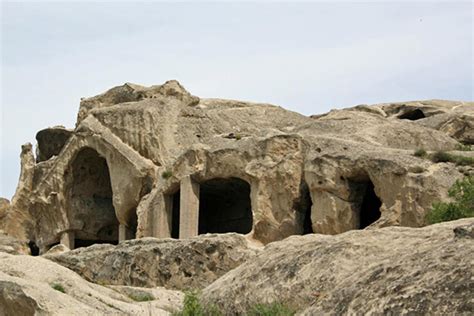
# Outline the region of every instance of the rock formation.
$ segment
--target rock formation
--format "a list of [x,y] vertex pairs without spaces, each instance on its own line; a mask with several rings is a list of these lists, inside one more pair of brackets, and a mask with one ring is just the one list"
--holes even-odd
[[432,315],[470,315],[474,309],[474,287],[473,244],[474,219],[471,218],[419,228],[390,227],[374,230],[353,231],[334,236],[314,234],[290,237],[282,241],[269,244],[258,255],[222,277],[203,290],[203,301],[217,305],[227,315],[238,315],[254,304],[258,303],[283,302],[297,310],[299,315]]
[[474,103],[434,100],[358,106],[307,117],[274,105],[217,99],[204,99],[191,95],[175,80],[160,85],[147,87],[127,83],[94,97],[81,100],[76,126],[72,129],[56,126],[38,131],[35,155],[32,144],[23,144],[21,152],[21,173],[16,192],[11,201],[0,199],[0,315],[166,315],[181,308],[185,289],[202,289],[202,303],[218,306],[226,315],[242,314],[254,304],[281,302],[295,309],[300,315],[387,314],[468,314],[474,310],[473,253],[474,219],[465,219],[426,227],[425,216],[434,201],[448,200],[447,191],[458,178],[474,174],[473,165],[448,162],[436,162],[414,154],[415,150],[452,152],[463,157],[474,158],[474,152],[464,150],[474,143]]
[[67,252],[48,254],[43,256],[76,272],[88,281],[101,284],[138,286],[143,287],[150,287],[163,286],[169,289],[185,290],[203,288],[208,285],[227,272],[237,267],[242,263],[252,258],[259,249],[252,247],[242,235],[232,234],[223,234],[221,235],[204,235],[200,238],[194,238],[181,240],[148,238],[137,239],[123,242],[116,246],[108,244],[96,245]]
[[96,243],[116,243],[122,240],[145,237],[188,238],[199,234],[237,232],[264,244],[290,236],[312,232],[327,234],[336,234],[355,229],[397,225],[418,227],[425,225],[425,214],[434,201],[447,199],[446,192],[456,179],[473,172],[472,167],[462,167],[449,163],[436,163],[413,156],[413,150],[422,148],[428,151],[455,150],[461,143],[473,145],[474,104],[470,102],[430,101],[357,106],[316,116],[308,117],[272,105],[217,99],[201,99],[190,94],[175,80],[158,86],[144,87],[128,83],[81,102],[75,130],[68,130],[59,126],[40,131],[37,135],[38,144],[35,158],[31,144],[23,145],[21,157],[21,177],[11,204],[1,209],[2,228],[6,234],[34,243],[44,253],[58,242],[71,249]]

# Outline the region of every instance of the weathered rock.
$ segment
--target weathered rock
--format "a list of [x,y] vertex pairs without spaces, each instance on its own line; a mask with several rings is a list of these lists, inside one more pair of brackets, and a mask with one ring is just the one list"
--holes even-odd
[[[175,80],[159,86],[144,87],[128,83],[81,102],[76,128],[72,132],[61,130],[62,140],[49,145],[41,144],[37,164],[29,144],[22,148],[22,175],[6,219],[8,225],[4,229],[10,235],[35,242],[43,253],[62,240],[69,247],[145,237],[185,237],[208,233],[238,232],[265,244],[294,235],[312,232],[335,234],[350,230],[397,225],[418,227],[426,224],[425,217],[433,202],[448,199],[447,191],[454,182],[473,170],[450,163],[435,164],[429,160],[413,157],[414,150],[422,148],[428,151],[455,150],[461,141],[470,143],[473,103],[438,100],[372,105],[332,111],[324,115],[308,117],[272,105],[219,99],[200,99],[190,94]],[[46,139],[60,130],[53,128],[45,130]]]
[[[84,280],[72,271],[46,259],[40,257],[22,256],[16,256],[0,253],[0,315],[99,315],[169,315],[169,312],[180,308],[181,302],[183,296],[181,292],[159,289],[135,289],[135,291],[146,292],[153,295],[154,300],[143,302],[138,302],[133,299],[133,289],[123,290],[119,288],[109,288],[91,283]],[[175,308],[170,308],[175,304]]]
[[249,245],[245,237],[235,234],[226,234],[222,235],[206,235],[184,240],[145,238],[123,242],[116,246],[107,244],[92,246],[58,254],[47,254],[43,256],[76,272],[89,281],[101,284],[126,285],[145,287],[163,286],[167,288],[174,289],[203,288],[227,272],[233,269],[254,256],[257,250]]
[[10,236],[4,235],[1,231],[0,233],[0,252],[2,252],[16,255],[17,254],[21,254],[26,255],[30,254],[30,250],[26,241],[19,240]]
[[419,228],[392,227],[361,231],[353,231],[334,236],[313,234],[304,236],[293,236],[282,241],[268,244],[260,254],[223,276],[203,290],[203,302],[216,304],[228,315],[236,315],[245,311],[248,307],[258,303],[282,302],[295,308],[303,315],[423,314],[458,314],[470,314],[474,310],[473,239],[467,237],[474,224],[474,219],[470,218]]

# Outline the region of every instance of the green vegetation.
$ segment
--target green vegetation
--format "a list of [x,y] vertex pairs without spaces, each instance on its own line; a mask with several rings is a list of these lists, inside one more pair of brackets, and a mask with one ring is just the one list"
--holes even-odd
[[434,163],[445,162],[451,162],[457,164],[455,165],[468,166],[474,166],[474,158],[451,154],[443,151],[438,151],[430,156],[431,161],[436,162]]
[[171,177],[172,176],[172,172],[170,171],[163,171],[161,175],[163,179],[167,179]]
[[199,297],[199,292],[195,290],[191,290],[186,292],[185,293],[183,308],[181,311],[172,313],[173,316],[219,316],[223,315],[216,306],[204,306],[200,304]]
[[280,303],[274,302],[275,303],[267,304],[258,304],[254,306],[248,311],[247,315],[250,316],[292,316],[296,313],[286,306]]
[[427,156],[427,153],[425,149],[421,148],[416,150],[415,149],[414,156],[419,157],[421,157],[422,158]]
[[57,283],[53,283],[52,285],[51,283],[51,287],[54,289],[63,293],[65,293],[65,289],[64,288],[61,284]]
[[[218,307],[214,305],[204,306],[200,303],[199,298],[199,292],[195,291],[189,291],[185,293],[183,308],[181,311],[172,313],[173,316],[223,316],[224,314]],[[250,308],[244,315],[251,316],[292,316],[296,313],[286,306],[280,303],[275,302],[270,304],[258,304]]]
[[148,293],[144,292],[140,292],[138,293],[130,293],[128,296],[133,300],[139,302],[150,301],[155,300],[155,297],[152,295]]
[[427,220],[430,224],[454,220],[467,217],[474,217],[474,176],[470,176],[458,181],[452,186],[448,192],[449,196],[455,201],[448,203],[439,202],[434,204],[431,210],[427,215]]
[[466,144],[459,143],[456,147],[456,150],[463,151],[472,151],[474,150],[473,146]]

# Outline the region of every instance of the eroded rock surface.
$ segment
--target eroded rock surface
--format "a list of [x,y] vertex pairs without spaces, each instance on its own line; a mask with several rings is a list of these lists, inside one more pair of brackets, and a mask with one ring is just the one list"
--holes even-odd
[[390,227],[379,229],[349,232],[334,236],[314,234],[303,236],[295,236],[270,244],[258,255],[222,277],[203,290],[203,298],[205,302],[219,305],[227,315],[236,315],[245,311],[248,307],[258,303],[282,302],[296,308],[301,315],[392,314],[470,314],[474,309],[474,266],[472,230],[474,226],[474,219],[470,218],[419,228]]
[[[0,252],[0,316],[19,315],[169,315],[171,311],[179,309],[183,296],[181,292],[162,289],[133,289],[109,288],[88,282],[72,271],[44,258],[27,256],[15,256]],[[138,302],[132,298],[136,292],[147,293],[154,296],[152,300],[144,302]]]
[[[335,234],[352,230],[397,225],[417,227],[426,225],[425,215],[435,201],[448,200],[447,191],[458,178],[474,173],[474,168],[447,163],[434,163],[427,159],[413,157],[414,150],[422,148],[431,153],[440,150],[451,152],[472,143],[474,102],[432,100],[357,106],[309,117],[273,105],[232,100],[197,98],[176,81],[168,81],[161,85],[145,87],[129,83],[111,89],[100,95],[82,100],[75,129],[69,130],[59,127],[45,129],[38,134],[38,157],[34,157],[31,144],[24,145],[21,153],[22,171],[16,193],[0,224],[7,234],[25,240],[32,240],[43,253],[61,241],[70,248],[104,242],[113,242],[142,237],[176,238],[219,232],[239,232],[263,244],[308,232]],[[190,214],[180,216],[181,208]]]
[[76,249],[72,251],[56,254],[46,254],[45,257],[74,271],[87,280],[101,284],[125,285],[145,287],[163,286],[172,289],[193,289],[205,287],[221,276],[254,256],[258,250],[250,246],[243,235],[231,234],[222,235],[206,235],[190,239],[182,240],[147,238],[122,242],[117,246],[105,244]]

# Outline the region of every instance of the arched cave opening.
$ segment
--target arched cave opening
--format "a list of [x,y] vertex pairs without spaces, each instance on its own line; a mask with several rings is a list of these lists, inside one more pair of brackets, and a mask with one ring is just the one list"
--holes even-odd
[[172,199],[171,218],[171,237],[177,239],[179,238],[180,217],[180,190],[179,190],[173,194],[171,198]]
[[377,196],[375,192],[373,183],[369,180],[363,184],[365,187],[364,193],[360,210],[359,228],[362,229],[370,225],[379,219],[381,215],[380,208],[382,204],[381,200]]
[[399,119],[418,120],[426,117],[423,111],[419,109],[413,109],[415,110],[410,110],[398,116]]
[[94,150],[90,148],[83,148],[77,155],[72,163],[69,171],[72,177],[69,195],[70,205],[70,212],[71,227],[74,231],[74,243],[75,247],[85,247],[97,243],[107,243],[118,244],[118,222],[112,200],[112,191],[109,170],[106,160],[102,157]]
[[253,219],[250,196],[250,184],[243,180],[238,178],[215,178],[200,184],[199,211],[199,234],[210,233],[220,233],[233,232],[245,234],[249,233],[252,229]]

